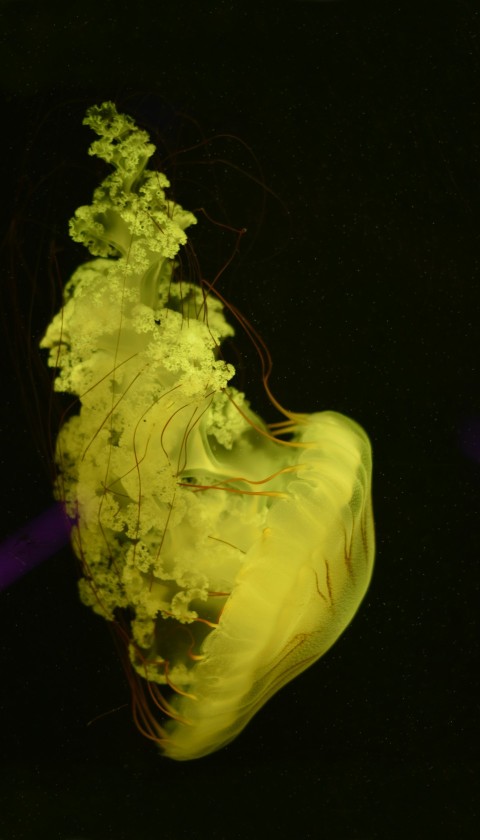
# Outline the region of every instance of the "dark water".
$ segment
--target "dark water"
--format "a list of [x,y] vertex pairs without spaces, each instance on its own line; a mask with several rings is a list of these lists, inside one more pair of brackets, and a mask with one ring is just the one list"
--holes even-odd
[[[478,794],[478,634],[480,465],[476,437],[479,411],[479,213],[478,90],[480,22],[472,5],[454,1],[441,13],[427,5],[294,2],[253,7],[226,3],[169,5],[84,2],[73,15],[70,5],[2,3],[3,169],[6,218],[13,224],[3,252],[2,473],[2,535],[12,533],[51,505],[46,439],[48,387],[26,346],[40,337],[55,304],[52,248],[63,281],[84,255],[66,236],[65,222],[103,174],[84,153],[91,137],[80,124],[86,106],[110,98],[164,138],[159,157],[170,165],[176,196],[189,208],[204,206],[236,227],[247,227],[240,254],[222,278],[224,293],[241,308],[266,339],[275,362],[272,384],[280,401],[295,410],[334,409],[351,415],[369,431],[374,453],[374,500],[378,544],[376,568],[368,596],[350,628],[321,662],[271,700],[236,742],[216,755],[187,765],[166,762],[136,733],[130,720],[128,689],[107,628],[77,601],[76,564],[67,548],[1,595],[0,840],[143,838],[329,837],[338,839],[475,837]],[[213,237],[206,228],[194,244],[209,276],[229,256],[232,240]],[[239,338],[239,375],[260,411],[264,409],[259,370]],[[233,135],[248,146],[261,166],[233,139],[179,157],[171,152],[219,134]]]

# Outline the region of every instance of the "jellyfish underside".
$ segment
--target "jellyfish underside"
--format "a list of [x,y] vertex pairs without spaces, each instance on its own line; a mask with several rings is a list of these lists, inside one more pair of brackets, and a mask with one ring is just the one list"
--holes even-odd
[[119,115],[111,102],[89,110],[85,122],[100,135],[89,151],[112,163],[115,169],[95,192],[92,207],[80,207],[71,223],[71,236],[87,245],[94,259],[79,268],[66,286],[64,307],[49,326],[41,346],[51,349],[49,363],[57,369],[55,389],[77,395],[81,409],[62,426],[57,440],[57,494],[75,518],[71,543],[84,568],[80,588],[82,601],[108,620],[128,623],[129,659],[143,686],[134,711],[141,730],[158,742],[164,755],[180,760],[198,758],[218,749],[232,740],[273,693],[324,654],[350,622],[367,590],[373,566],[374,540],[370,490],[371,455],[368,437],[356,423],[337,413],[285,414],[286,420],[273,431],[252,411],[245,396],[229,384],[235,369],[221,358],[221,340],[234,333],[219,299],[198,285],[176,279],[174,258],[196,218],[165,197],[166,177],[144,168],[154,148],[129,117]]

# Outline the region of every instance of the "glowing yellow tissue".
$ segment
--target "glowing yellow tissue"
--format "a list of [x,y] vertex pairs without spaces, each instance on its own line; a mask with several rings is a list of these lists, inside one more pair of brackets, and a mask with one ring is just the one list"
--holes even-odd
[[79,208],[70,224],[72,238],[85,244],[95,258],[78,268],[65,288],[63,309],[50,323],[41,346],[50,350],[49,364],[57,369],[56,390],[78,395],[79,411],[65,422],[58,437],[56,495],[76,519],[71,543],[84,568],[80,588],[82,601],[116,626],[129,651],[135,720],[142,732],[159,743],[164,755],[181,760],[205,756],[231,741],[273,693],[324,654],[351,621],[368,587],[373,565],[374,535],[371,502],[371,453],[368,438],[358,425],[334,411],[307,415],[284,412],[287,420],[273,431],[251,409],[245,396],[229,385],[235,369],[220,356],[221,341],[233,333],[219,300],[206,288],[177,276],[174,257],[187,240],[185,229],[197,220],[166,196],[167,177],[145,167],[155,148],[129,116],[119,115],[111,102],[89,109],[85,122],[100,136],[89,151],[113,165],[113,171],[95,192],[92,206]]

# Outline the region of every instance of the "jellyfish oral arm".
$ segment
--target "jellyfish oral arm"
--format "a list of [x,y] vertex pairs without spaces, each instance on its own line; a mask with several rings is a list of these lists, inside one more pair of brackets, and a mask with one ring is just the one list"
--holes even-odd
[[121,626],[136,681],[135,711],[142,730],[171,758],[182,760],[204,756],[232,740],[273,693],[321,656],[349,624],[367,589],[373,566],[374,540],[371,501],[371,453],[368,438],[356,423],[332,411],[307,415],[287,413],[290,440],[275,436],[231,382],[235,369],[218,353],[223,340],[234,333],[219,299],[176,272],[175,258],[195,217],[167,198],[167,177],[145,168],[154,150],[147,135],[109,102],[89,110],[85,122],[100,135],[89,150],[114,166],[94,195],[92,206],[78,208],[70,227],[72,237],[86,245],[94,258],[77,269],[65,289],[63,311],[54,317],[42,341],[57,372],[55,388],[77,396],[80,409],[60,429],[56,452],[58,475],[55,493],[73,519],[72,545],[82,564],[81,599],[97,613]]

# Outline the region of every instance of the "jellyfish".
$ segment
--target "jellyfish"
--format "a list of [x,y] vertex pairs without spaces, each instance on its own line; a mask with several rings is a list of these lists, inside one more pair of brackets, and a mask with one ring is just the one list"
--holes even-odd
[[[198,220],[169,197],[167,176],[146,167],[155,149],[147,134],[109,101],[89,109],[84,121],[98,136],[89,149],[113,168],[94,193],[92,205],[79,207],[70,223],[71,238],[86,245],[92,259],[79,267],[65,286],[63,307],[49,324],[40,346],[49,350],[49,364],[56,369],[55,390],[75,396],[78,410],[63,423],[57,441],[55,498],[62,502],[72,525],[71,544],[81,564],[80,600],[117,628],[127,651],[135,723],[144,734],[158,744],[163,755],[176,760],[198,759],[230,743],[274,693],[322,656],[350,623],[367,589],[374,559],[374,533],[371,498],[371,448],[364,430],[334,410],[302,415],[281,408],[268,385],[269,365],[260,339],[240,314],[223,299],[215,284],[179,273],[177,256],[187,242],[186,230]],[[264,388],[284,419],[270,426],[253,410],[246,396],[230,383],[236,370],[224,357],[221,343],[234,333],[233,319],[248,331],[264,360]]]

